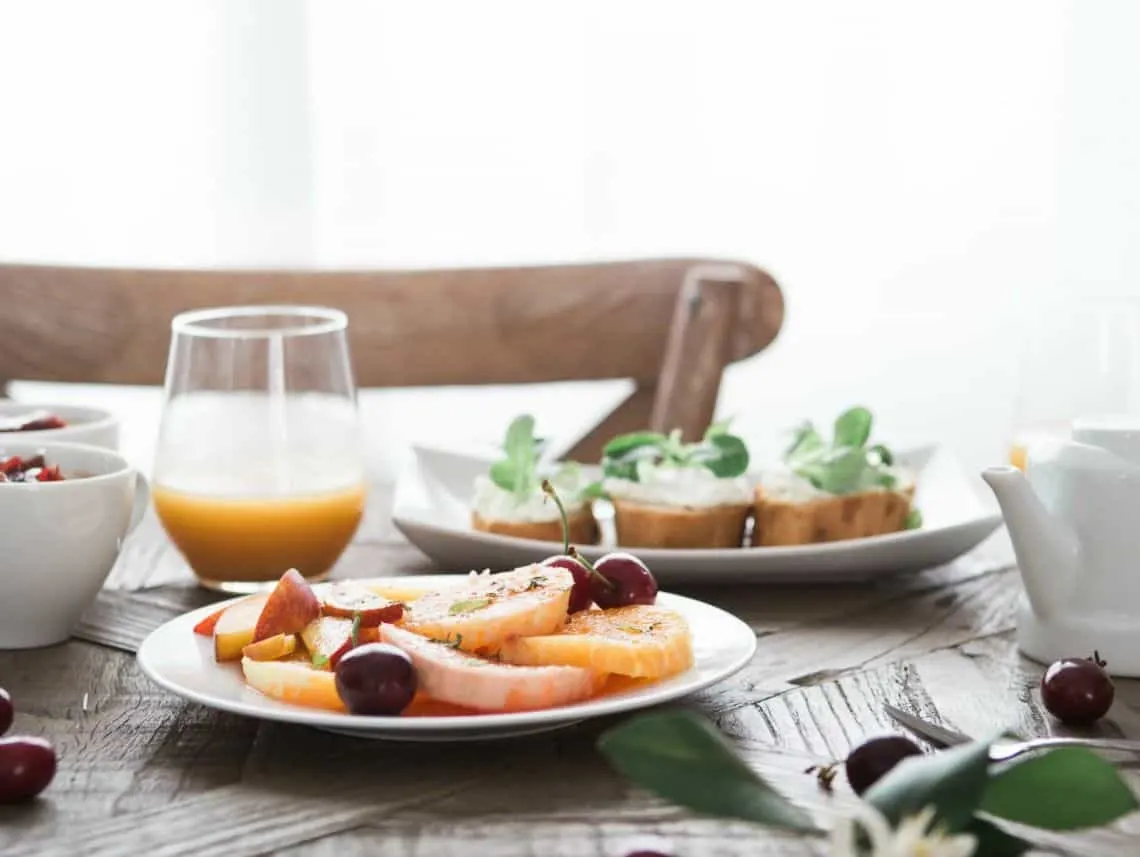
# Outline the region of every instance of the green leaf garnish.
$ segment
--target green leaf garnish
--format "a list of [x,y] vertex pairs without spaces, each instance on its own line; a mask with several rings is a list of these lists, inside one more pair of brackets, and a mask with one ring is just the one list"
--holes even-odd
[[784,455],[784,460],[791,470],[818,489],[833,494],[853,493],[878,487],[890,490],[896,487],[898,478],[890,469],[894,462],[894,457],[890,449],[881,444],[866,447],[871,432],[872,415],[866,408],[856,407],[842,413],[836,420],[833,443],[828,444],[810,423],[804,423],[795,429],[793,441]]
[[1046,754],[1024,759],[998,770],[990,779],[980,805],[981,810],[999,818],[1035,827],[1058,831],[1074,830],[1108,824],[1140,807],[1131,789],[1124,783],[1115,767],[1092,751],[1082,748],[1058,748]]
[[836,446],[863,447],[869,438],[872,424],[872,416],[869,410],[863,407],[854,407],[844,412],[837,418],[834,428],[834,441]]
[[867,791],[863,797],[878,809],[896,826],[903,817],[915,814],[932,805],[941,824],[950,833],[959,832],[970,824],[986,790],[991,740],[973,742],[929,755],[909,757],[901,762]]
[[458,615],[473,612],[484,608],[488,606],[492,603],[492,599],[484,597],[457,601],[451,604],[448,610],[449,615]]
[[603,472],[605,477],[640,481],[638,465],[642,462],[677,467],[704,467],[722,479],[736,477],[746,472],[749,462],[749,452],[743,440],[729,433],[727,423],[711,424],[701,442],[688,444],[683,442],[680,431],[676,429],[668,435],[654,432],[642,431],[619,436],[607,443],[603,450]]
[[351,645],[354,648],[359,645],[359,633],[362,621],[362,615],[358,612],[354,612],[352,622],[350,635]]
[[677,804],[698,812],[720,817],[745,819],[781,829],[802,832],[818,832],[808,815],[781,795],[744,763],[722,734],[706,721],[690,712],[676,711],[641,716],[607,731],[598,742],[599,750],[617,770],[642,787]]
[[314,652],[311,657],[311,661],[314,667],[323,668],[329,664],[329,657],[319,652]]
[[923,524],[923,517],[921,511],[917,508],[912,508],[908,514],[905,520],[904,528],[908,530],[917,529],[921,528]]
[[529,497],[537,483],[536,471],[541,443],[534,435],[535,422],[533,416],[524,413],[513,420],[508,428],[503,446],[504,458],[491,464],[489,476],[496,486],[522,499]]

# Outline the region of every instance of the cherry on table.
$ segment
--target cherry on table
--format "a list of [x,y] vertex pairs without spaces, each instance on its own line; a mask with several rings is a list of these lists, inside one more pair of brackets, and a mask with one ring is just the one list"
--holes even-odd
[[1087,726],[1104,716],[1112,705],[1114,698],[1114,684],[1104,669],[1106,665],[1097,652],[1091,659],[1065,659],[1055,662],[1048,667],[1041,681],[1042,700],[1047,710],[1060,721],[1068,725]]
[[861,795],[897,765],[907,757],[922,755],[922,750],[906,737],[896,735],[873,738],[865,742],[853,750],[848,756],[845,763],[845,772],[849,783],[856,794]]
[[629,553],[616,552],[605,555],[594,564],[596,574],[592,576],[590,584],[593,600],[602,608],[612,608],[638,604],[655,604],[658,591],[657,582],[648,568],[641,560]]
[[14,708],[10,696],[5,689],[0,688],[0,736],[3,736],[6,731],[10,728],[14,718]]
[[0,740],[0,803],[12,803],[30,800],[44,790],[53,778],[56,770],[56,754],[50,743],[42,739],[33,737],[11,737]]
[[387,716],[400,714],[414,698],[418,683],[415,669],[409,656],[397,647],[384,643],[369,643],[352,649],[340,658],[335,668],[335,684],[338,695],[352,714]]
[[574,581],[569,600],[568,613],[572,614],[589,608],[593,602],[593,597],[591,591],[591,575],[589,571],[580,561],[568,555],[559,555],[543,560],[542,566],[563,568],[571,573]]

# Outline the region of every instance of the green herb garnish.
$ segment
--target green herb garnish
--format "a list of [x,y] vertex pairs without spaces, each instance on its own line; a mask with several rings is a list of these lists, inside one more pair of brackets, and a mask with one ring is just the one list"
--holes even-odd
[[319,652],[312,652],[311,661],[314,667],[323,668],[329,664],[329,657]]
[[538,484],[536,473],[541,441],[534,437],[535,422],[533,416],[525,414],[514,419],[508,428],[503,446],[504,458],[492,464],[489,475],[495,485],[521,499],[527,498]]
[[351,644],[354,648],[359,645],[359,633],[363,616],[358,612],[354,612],[352,622],[350,636]]
[[451,604],[448,610],[449,615],[458,615],[473,612],[484,608],[488,606],[492,603],[492,599],[488,598],[475,598],[455,602]]
[[909,530],[922,528],[923,523],[923,518],[920,510],[916,508],[912,508],[908,514],[903,528]]
[[706,432],[703,439],[697,443],[684,443],[679,429],[667,435],[655,432],[641,431],[619,436],[610,441],[603,450],[603,472],[606,477],[639,481],[639,466],[642,462],[677,467],[704,467],[718,477],[727,478],[739,476],[747,470],[749,462],[749,452],[743,440],[729,433],[727,423],[713,423]]
[[890,470],[895,458],[888,448],[880,444],[866,446],[871,434],[872,416],[869,410],[863,407],[854,407],[841,414],[834,423],[834,439],[828,444],[810,422],[806,422],[795,430],[793,441],[784,455],[784,460],[791,470],[818,489],[833,494],[853,493],[878,487],[892,490],[897,485],[897,476]]

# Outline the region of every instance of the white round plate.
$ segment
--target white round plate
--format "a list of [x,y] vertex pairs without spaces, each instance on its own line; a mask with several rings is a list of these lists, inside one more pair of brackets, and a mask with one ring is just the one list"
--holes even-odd
[[[693,667],[681,675],[635,689],[560,708],[529,712],[460,716],[406,717],[365,717],[302,707],[275,701],[246,686],[238,664],[219,664],[214,661],[211,641],[193,633],[194,625],[221,606],[217,604],[198,609],[168,622],[148,636],[137,653],[139,665],[151,679],[174,694],[209,707],[246,716],[312,726],[352,736],[407,741],[451,741],[482,740],[518,736],[565,727],[592,718],[644,708],[680,698],[713,685],[740,670],[748,663],[757,648],[755,634],[747,624],[723,610],[693,599],[660,592],[657,603],[683,614],[691,629],[695,659]],[[415,581],[427,588],[456,584],[456,577],[443,575],[400,579],[401,585]]]
[[[992,506],[987,507],[977,489],[982,480],[968,475],[953,454],[945,448],[927,447],[898,453],[898,460],[919,474],[915,502],[925,521],[919,529],[854,540],[784,547],[749,547],[726,549],[636,549],[636,554],[647,563],[659,581],[666,584],[720,584],[743,583],[804,584],[862,581],[897,573],[914,572],[948,563],[977,546],[997,529],[1002,519]],[[507,570],[560,552],[560,545],[472,530],[470,523],[470,506],[474,476],[485,472],[490,460],[485,456],[417,446],[415,461],[397,485],[392,521],[409,540],[445,570]],[[601,546],[577,546],[592,561],[615,547],[607,518],[599,514],[604,534]]]

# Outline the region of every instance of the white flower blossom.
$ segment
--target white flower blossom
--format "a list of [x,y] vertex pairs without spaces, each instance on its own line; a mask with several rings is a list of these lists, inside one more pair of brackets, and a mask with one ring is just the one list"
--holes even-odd
[[[830,857],[972,857],[977,846],[976,837],[968,834],[947,835],[940,830],[930,830],[935,813],[933,807],[927,807],[917,814],[903,819],[894,831],[888,821],[873,805],[863,802],[853,818],[842,821],[832,831]],[[871,850],[863,854],[858,850],[857,841],[860,828],[865,832],[870,842]]]

